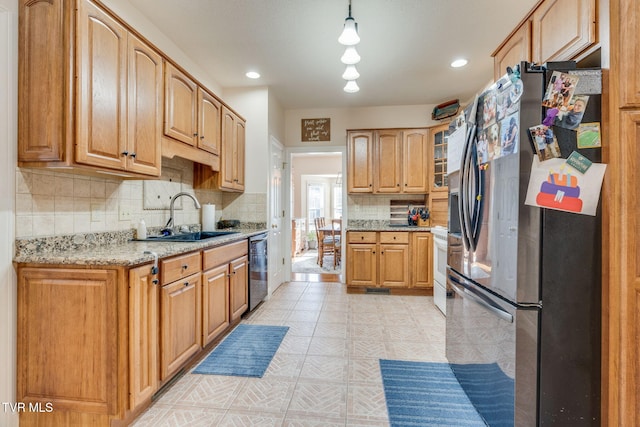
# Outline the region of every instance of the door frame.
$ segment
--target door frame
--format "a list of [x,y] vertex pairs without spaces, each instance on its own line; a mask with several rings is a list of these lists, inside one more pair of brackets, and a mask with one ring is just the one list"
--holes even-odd
[[[291,204],[293,195],[291,193],[291,172],[292,154],[298,154],[321,153],[341,153],[341,159],[342,189],[342,224],[343,222],[342,232],[344,235],[348,221],[347,193],[346,180],[347,152],[346,145],[341,146],[332,146],[286,147],[285,154],[286,161],[284,175],[285,198],[284,202],[287,207],[286,210],[285,223],[290,225],[292,220],[292,213]],[[283,233],[285,241],[285,250],[287,254],[291,254],[291,242],[292,238],[291,231],[291,227],[284,227]],[[290,256],[285,256],[285,273],[286,277],[290,278],[292,265]],[[345,260],[345,245],[342,245],[341,259]]]

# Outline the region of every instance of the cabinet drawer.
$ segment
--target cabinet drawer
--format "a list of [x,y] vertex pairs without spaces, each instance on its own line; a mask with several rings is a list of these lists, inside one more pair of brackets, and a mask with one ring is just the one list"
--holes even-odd
[[227,263],[244,255],[248,254],[248,240],[243,240],[238,242],[233,243],[218,247],[213,248],[203,251],[203,270],[205,271],[217,266]]
[[162,285],[167,284],[201,271],[201,256],[199,251],[192,253],[163,260],[160,263],[162,275]]
[[409,232],[380,232],[380,243],[409,244]]
[[348,243],[376,243],[376,232],[347,232]]

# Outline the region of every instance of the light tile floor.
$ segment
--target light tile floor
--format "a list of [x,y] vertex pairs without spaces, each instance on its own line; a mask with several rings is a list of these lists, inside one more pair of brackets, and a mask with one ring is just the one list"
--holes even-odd
[[381,375],[378,362],[379,358],[420,361],[445,362],[445,317],[434,307],[432,297],[347,294],[345,284],[336,283],[290,282],[282,285],[274,292],[273,296],[242,322],[249,324],[285,325],[290,328],[263,378],[253,378],[195,374],[187,373],[158,398],[151,407],[136,420],[134,427],[176,426],[285,426],[290,427],[389,426]]

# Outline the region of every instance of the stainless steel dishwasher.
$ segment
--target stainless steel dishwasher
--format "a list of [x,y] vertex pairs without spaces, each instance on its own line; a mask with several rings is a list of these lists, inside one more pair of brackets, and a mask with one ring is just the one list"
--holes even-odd
[[249,262],[250,266],[249,277],[249,311],[252,311],[267,296],[268,290],[268,233],[262,233],[249,238]]

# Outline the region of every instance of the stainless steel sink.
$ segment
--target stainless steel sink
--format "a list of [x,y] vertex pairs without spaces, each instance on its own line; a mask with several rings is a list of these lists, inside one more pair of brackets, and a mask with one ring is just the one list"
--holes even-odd
[[142,240],[143,241],[173,242],[191,242],[200,241],[222,236],[233,234],[237,234],[240,232],[232,231],[204,231],[200,232],[183,233],[173,235],[161,236],[150,236]]

